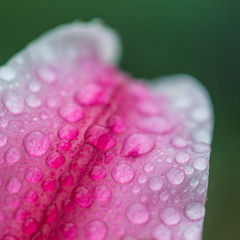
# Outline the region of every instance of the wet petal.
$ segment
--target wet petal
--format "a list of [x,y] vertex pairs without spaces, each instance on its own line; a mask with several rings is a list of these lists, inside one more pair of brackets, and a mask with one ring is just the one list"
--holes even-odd
[[203,87],[192,77],[185,75],[177,75],[158,80],[150,84],[133,79],[113,66],[119,56],[119,41],[113,31],[94,22],[89,24],[75,23],[60,27],[39,38],[0,69],[1,93],[0,118],[0,192],[0,239],[53,239],[126,240],[133,239],[178,240],[200,239],[205,209],[208,180],[209,159],[213,117],[209,96]]

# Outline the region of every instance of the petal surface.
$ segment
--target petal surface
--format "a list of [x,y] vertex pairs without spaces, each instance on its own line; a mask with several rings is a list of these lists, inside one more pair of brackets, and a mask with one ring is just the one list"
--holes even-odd
[[60,27],[42,36],[0,68],[0,85],[1,89],[0,122],[0,239],[7,240],[47,239],[130,240],[138,239],[171,240],[200,240],[204,215],[208,181],[209,160],[213,118],[210,100],[206,90],[192,77],[185,75],[176,75],[157,80],[151,84],[137,80],[113,66],[118,59],[120,49],[118,37],[111,30],[94,22],[89,24],[75,23]]

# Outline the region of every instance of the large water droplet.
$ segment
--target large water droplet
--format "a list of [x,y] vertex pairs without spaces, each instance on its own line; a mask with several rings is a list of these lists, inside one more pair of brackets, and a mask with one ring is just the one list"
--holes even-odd
[[29,155],[33,156],[38,157],[42,155],[47,152],[48,149],[50,144],[49,138],[42,133],[37,131],[35,131],[28,133],[24,138],[24,144],[25,148]]
[[193,167],[197,170],[202,171],[206,169],[208,165],[208,160],[206,158],[200,157],[198,157],[194,159],[193,162]]
[[11,113],[16,115],[21,114],[24,110],[24,101],[22,97],[17,93],[14,91],[8,91],[3,94],[3,101],[5,106]]
[[128,219],[135,224],[143,224],[145,223],[149,220],[150,216],[148,209],[146,207],[139,203],[137,203],[130,205],[126,210],[126,214]]
[[125,139],[123,144],[122,153],[123,156],[132,156],[136,157],[140,155],[142,155],[149,152],[153,149],[154,145],[153,141],[148,136],[138,133],[134,133]]
[[106,172],[105,168],[104,168],[101,166],[94,166],[91,170],[89,174],[89,175],[91,178],[91,179],[95,180],[99,180],[105,178],[106,174]]
[[152,176],[149,180],[148,184],[149,184],[150,189],[154,191],[158,191],[162,188],[163,184],[163,182],[160,178],[156,176]]
[[41,186],[44,191],[50,191],[54,190],[56,186],[56,182],[55,179],[51,178],[52,177],[48,177],[44,179],[41,185]]
[[180,221],[180,214],[178,210],[174,208],[170,207],[169,207],[162,209],[160,212],[160,216],[161,220],[165,223],[163,224],[170,225],[175,225],[179,223]]
[[57,76],[56,71],[53,67],[49,66],[42,66],[37,69],[37,71],[38,77],[44,82],[49,83],[53,83],[57,80]]
[[29,167],[26,172],[25,175],[25,179],[28,181],[33,183],[41,181],[43,176],[42,171],[37,167]]
[[187,153],[183,151],[179,151],[175,156],[175,159],[178,163],[182,164],[188,162],[190,159],[190,155]]
[[22,186],[21,182],[16,178],[14,177],[12,178],[10,178],[7,183],[6,188],[7,186],[7,191],[10,193],[15,193],[19,192]]
[[184,173],[183,171],[179,169],[174,167],[175,168],[172,168],[166,171],[166,174],[167,178],[173,185],[177,185],[181,184],[184,180]]
[[20,160],[21,154],[19,150],[13,147],[11,148],[9,148],[6,152],[4,156],[6,161],[11,164],[18,162]]
[[185,215],[191,220],[199,220],[203,218],[205,214],[205,210],[204,206],[197,202],[192,202],[188,203],[185,207]]
[[70,141],[71,141],[77,137],[79,133],[78,129],[75,127],[70,125],[67,125],[63,126],[63,127],[59,129],[58,134],[58,135],[60,139],[64,139]]
[[83,187],[77,187],[73,192],[73,199],[79,206],[83,208],[87,208],[91,206],[92,202],[92,194],[87,188]]
[[12,67],[7,66],[4,66],[0,67],[0,80],[7,81],[5,82],[10,82],[14,80],[16,76],[16,72],[15,71]]
[[49,167],[52,168],[56,169],[60,167],[65,163],[65,159],[63,155],[62,154],[57,152],[54,152],[52,153],[47,157],[46,162]]
[[112,172],[112,176],[116,182],[121,183],[126,183],[130,182],[133,178],[135,173],[132,167],[126,164],[121,164],[116,167],[113,168]]
[[107,187],[103,185],[99,185],[101,186],[96,186],[93,192],[93,196],[97,199],[95,200],[102,201],[108,201],[106,200],[110,199],[111,195],[111,190]]
[[107,233],[107,228],[106,224],[102,221],[98,220],[94,220],[90,222],[86,225],[86,230],[87,236],[89,240],[103,240],[105,237]]
[[194,240],[192,239],[200,240],[201,238],[201,229],[197,226],[191,226],[187,228],[184,232],[184,240]]
[[59,108],[59,114],[65,121],[70,122],[76,122],[83,118],[83,112],[82,107],[79,106],[73,103],[67,103],[63,105]]

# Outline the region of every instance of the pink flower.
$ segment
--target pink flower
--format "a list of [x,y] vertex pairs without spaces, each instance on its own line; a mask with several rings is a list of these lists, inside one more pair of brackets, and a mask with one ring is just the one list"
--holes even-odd
[[141,80],[135,80],[128,74],[118,69],[115,65],[120,55],[120,43],[114,31],[96,22],[86,23],[74,23],[59,27],[42,36],[0,68],[0,89],[1,93],[0,120],[0,240],[48,239],[129,240],[141,239],[168,240],[200,240],[201,236],[207,191],[211,135],[213,118],[210,100],[205,88],[193,78],[182,74],[168,77],[148,83]]

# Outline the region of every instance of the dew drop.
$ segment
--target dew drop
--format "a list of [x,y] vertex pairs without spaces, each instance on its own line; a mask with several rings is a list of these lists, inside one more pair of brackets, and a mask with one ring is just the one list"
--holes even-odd
[[58,149],[64,151],[66,151],[70,149],[72,145],[70,144],[72,143],[66,140],[61,140],[57,145]]
[[99,185],[101,186],[96,186],[93,192],[93,195],[96,200],[104,202],[102,201],[106,201],[110,199],[111,197],[111,190],[107,187],[103,185]]
[[38,157],[42,155],[47,152],[48,149],[50,144],[49,138],[42,133],[37,131],[35,131],[28,133],[24,138],[24,146],[29,155],[33,156]]
[[14,91],[8,91],[3,94],[3,101],[5,106],[12,114],[16,115],[21,114],[24,110],[24,101],[23,99],[19,94]]
[[189,145],[188,144],[187,140],[181,137],[178,136],[174,137],[171,141],[171,142],[174,147],[178,149],[185,148]]
[[6,188],[7,186],[7,191],[12,194],[15,193],[19,192],[22,186],[21,183],[17,178],[13,177],[14,178],[10,178],[7,183]]
[[179,223],[180,221],[180,215],[179,211],[174,208],[170,207],[168,207],[160,211],[160,217],[164,224],[169,225],[175,225]]
[[6,146],[5,145],[7,142],[7,138],[4,134],[0,133],[0,147]]
[[205,214],[205,210],[204,205],[203,207],[200,203],[196,202],[192,202],[188,203],[185,207],[185,215],[191,220],[199,220],[203,218]]
[[123,156],[132,156],[136,157],[144,154],[149,152],[153,149],[154,145],[153,141],[148,136],[138,133],[134,133],[125,139],[123,144],[122,153]]
[[114,115],[115,116],[111,116],[108,120],[108,125],[111,130],[116,133],[120,133],[124,132],[126,127],[124,122],[122,118],[120,116]]
[[151,172],[154,168],[154,164],[150,162],[146,162],[148,163],[145,163],[144,167],[144,171],[147,173]]
[[106,174],[106,172],[105,168],[104,168],[101,166],[94,166],[91,170],[89,174],[89,176],[90,176],[92,180],[99,180],[105,178]]
[[156,176],[154,176],[150,178],[148,183],[151,190],[155,191],[159,191],[162,187],[163,185],[163,181]]
[[19,207],[22,203],[22,200],[20,196],[16,194],[11,194],[13,195],[8,195],[6,199],[7,205],[11,208],[15,209]]
[[191,226],[187,228],[184,232],[184,240],[194,240],[192,239],[200,240],[201,238],[201,229],[199,227],[195,226]]
[[197,170],[202,171],[206,169],[208,165],[208,160],[206,158],[200,157],[198,157],[194,159],[193,162],[193,167]]
[[166,171],[167,180],[168,179],[173,185],[177,185],[181,184],[184,180],[184,172],[181,170],[177,168],[172,168]]
[[79,106],[73,103],[67,103],[65,104],[59,108],[59,113],[60,117],[62,117],[65,121],[70,122],[76,122],[83,118],[83,111],[82,107]]
[[25,201],[29,202],[33,202],[37,201],[38,197],[38,195],[35,191],[31,190],[30,190],[26,192],[24,196]]
[[71,222],[66,222],[68,223],[61,224],[59,228],[59,230],[62,235],[65,239],[70,239],[68,240],[75,239],[77,235],[77,232],[78,234],[77,228],[75,224]]
[[152,233],[152,236],[154,240],[170,240],[171,238],[171,233],[169,229],[163,225],[157,225],[159,226],[155,227]]
[[89,240],[103,240],[105,237],[107,233],[107,228],[106,224],[102,221],[98,220],[94,220],[90,222],[86,225],[86,233]]
[[60,176],[58,180],[61,185],[64,186],[68,186],[72,184],[73,182],[73,177],[70,173],[66,172],[64,173]]
[[28,106],[33,108],[37,108],[37,107],[41,106],[41,100],[37,97],[36,96],[31,94],[32,95],[27,96],[25,100]]
[[48,177],[44,179],[41,185],[41,186],[44,192],[45,191],[50,191],[54,190],[56,186],[56,182],[55,179],[51,178],[52,177]]
[[135,224],[143,224],[147,222],[149,220],[150,216],[149,212],[146,207],[139,203],[137,203],[130,205],[126,210],[126,215],[129,220]]
[[169,193],[165,191],[161,193],[159,197],[161,201],[165,202],[166,201],[169,199]]
[[73,198],[74,202],[78,204],[78,206],[82,207],[83,208],[87,208],[91,206],[92,202],[92,194],[87,188],[83,187],[77,187],[73,192]]
[[112,172],[112,176],[115,181],[119,183],[126,183],[130,182],[133,178],[135,173],[132,167],[126,164],[121,164],[116,167],[113,168]]
[[23,232],[30,235],[36,232],[38,227],[37,221],[35,219],[31,218],[30,218],[26,220],[25,220],[22,226],[22,228]]
[[50,223],[54,222],[54,220],[55,222],[58,216],[58,210],[56,204],[51,204],[53,205],[50,205],[47,209],[45,217],[45,222]]
[[7,66],[4,66],[0,67],[0,80],[7,81],[5,82],[10,82],[14,80],[16,76],[16,72],[15,71],[12,67]]
[[73,126],[69,125],[67,125],[63,126],[63,127],[59,129],[58,134],[59,138],[62,139],[66,140],[71,141],[76,138],[79,134],[79,132],[77,128]]
[[147,180],[147,176],[144,174],[140,174],[138,177],[138,182],[139,184],[143,184],[146,183]]
[[60,167],[65,163],[65,159],[63,155],[62,154],[57,152],[54,152],[52,153],[47,157],[46,162],[49,167],[52,168],[56,169]]
[[28,86],[29,90],[34,93],[38,92],[41,88],[41,86],[39,82],[35,81],[31,81]]
[[25,178],[27,181],[32,183],[39,182],[42,180],[43,175],[41,170],[37,167],[29,167],[26,172],[25,174]]
[[190,159],[190,155],[187,153],[183,151],[179,151],[175,156],[176,163],[177,162],[181,164],[188,162]]
[[21,155],[20,151],[16,148],[12,147],[13,148],[9,148],[6,152],[4,156],[6,161],[11,164],[18,162],[20,159]]
[[39,78],[44,82],[49,83],[54,83],[57,79],[56,71],[53,67],[49,66],[41,66],[41,67],[37,69],[37,73]]

